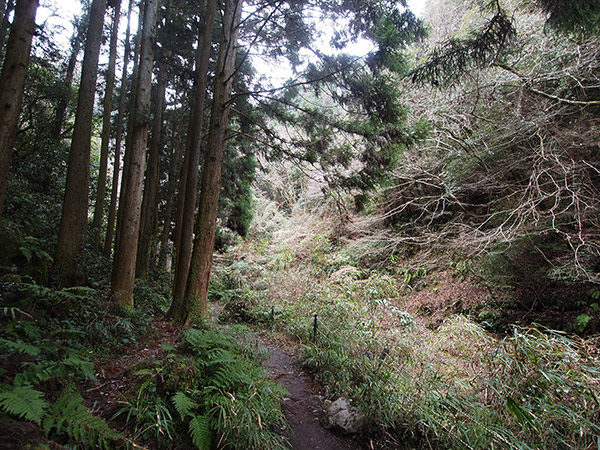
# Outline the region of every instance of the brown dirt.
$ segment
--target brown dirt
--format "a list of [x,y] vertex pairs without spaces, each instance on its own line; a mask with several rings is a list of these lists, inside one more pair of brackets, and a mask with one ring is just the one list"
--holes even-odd
[[130,348],[123,348],[118,355],[110,358],[95,361],[97,383],[82,391],[86,404],[94,414],[101,416],[106,420],[110,419],[121,397],[135,388],[137,383],[135,377],[127,371],[131,367],[143,361],[152,361],[164,359],[168,352],[162,348],[162,344],[175,345],[181,333],[181,327],[176,327],[162,318],[154,318],[153,323],[154,329],[139,346]]
[[588,314],[591,319],[583,334],[588,336],[597,334],[600,329],[600,313],[589,306],[592,301],[588,296],[588,292],[594,286],[588,283],[569,284],[562,281],[551,280],[535,272],[531,267],[539,267],[527,260],[524,264],[521,260],[522,272],[514,276],[514,289],[489,289],[468,278],[463,280],[452,271],[444,271],[430,274],[426,279],[423,287],[410,293],[398,306],[412,314],[415,318],[429,328],[437,328],[449,316],[456,314],[468,315],[475,321],[486,322],[494,332],[503,333],[507,331],[510,324],[525,326],[539,324],[548,328],[574,333],[573,324],[580,314]]
[[278,382],[289,392],[289,396],[285,399],[284,410],[286,419],[291,428],[287,436],[293,450],[355,450],[368,448],[360,442],[349,437],[341,436],[323,427],[319,420],[323,410],[323,400],[318,387],[308,374],[302,370],[294,354],[294,350],[289,344],[270,338],[262,338],[259,343],[269,350],[269,358],[264,365],[266,371],[271,379]]

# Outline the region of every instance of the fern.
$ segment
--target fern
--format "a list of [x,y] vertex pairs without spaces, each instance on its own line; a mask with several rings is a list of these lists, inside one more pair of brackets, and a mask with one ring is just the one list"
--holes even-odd
[[34,389],[29,385],[12,386],[0,393],[0,407],[9,414],[24,418],[34,422],[39,425],[41,422],[44,412],[48,405],[44,398],[44,393]]
[[0,309],[0,310],[4,316],[10,316],[13,320],[17,318],[17,314],[23,315],[27,317],[32,318],[32,316],[26,312],[16,307],[4,307]]
[[113,442],[123,439],[123,436],[111,429],[105,421],[98,417],[92,415],[88,409],[83,405],[83,399],[80,394],[71,388],[67,388],[63,393],[49,409],[43,420],[42,426],[48,434],[53,428],[57,434],[65,433],[72,439],[83,443],[86,447],[114,448]]
[[211,450],[211,440],[212,434],[210,426],[211,419],[209,417],[201,415],[203,416],[193,416],[189,423],[189,428],[190,436],[194,445],[201,450]]
[[69,351],[62,361],[62,364],[72,369],[77,373],[81,374],[86,380],[92,381],[96,379],[94,369],[94,365],[91,361],[84,357],[82,358],[80,353],[75,351]]
[[178,413],[179,413],[182,420],[194,409],[197,405],[193,400],[184,393],[179,391],[173,395],[172,400],[174,406]]
[[27,354],[31,356],[36,356],[40,354],[41,350],[38,346],[24,342],[18,342],[2,338],[0,338],[0,350],[8,349],[20,353]]

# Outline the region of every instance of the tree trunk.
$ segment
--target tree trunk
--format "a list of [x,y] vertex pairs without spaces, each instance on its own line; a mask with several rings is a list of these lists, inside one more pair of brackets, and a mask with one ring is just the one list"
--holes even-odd
[[185,185],[182,195],[182,213],[180,218],[178,242],[176,248],[176,255],[175,278],[173,288],[173,302],[166,316],[173,317],[181,307],[185,293],[185,289],[192,253],[194,221],[196,206],[198,175],[203,126],[205,95],[207,85],[208,69],[212,39],[212,34],[216,11],[216,0],[208,0],[206,6],[205,24],[199,40],[196,75],[196,84],[194,94],[193,107],[188,130],[187,146],[184,165],[186,172],[184,179]]
[[163,228],[161,233],[160,248],[158,258],[157,266],[167,271],[167,258],[169,238],[171,230],[173,206],[175,202],[175,194],[177,182],[181,169],[181,161],[184,147],[181,143],[181,132],[184,113],[184,108],[182,107],[180,113],[175,132],[174,154],[173,159],[169,168],[167,187],[167,200],[165,208]]
[[123,181],[120,188],[119,197],[119,213],[116,219],[115,250],[113,262],[113,269],[111,283],[114,283],[116,274],[114,267],[119,265],[118,258],[119,254],[116,250],[119,246],[119,240],[123,226],[122,219],[124,216],[120,213],[126,194],[128,173],[130,165],[132,138],[133,140],[133,128],[135,124],[136,111],[137,93],[139,78],[139,69],[141,46],[143,20],[141,20],[145,15],[145,10],[147,2],[144,1],[139,4],[138,29],[135,38],[132,77],[132,83],[129,102],[125,150],[123,165],[122,177]]
[[71,52],[65,73],[65,77],[61,84],[60,90],[63,92],[56,106],[54,122],[52,133],[52,138],[57,141],[61,136],[64,119],[67,108],[71,100],[71,90],[73,78],[78,56],[81,50],[82,38],[83,32],[81,23],[79,23],[71,39]]
[[2,218],[2,214],[5,198],[8,179],[10,162],[17,131],[19,118],[30,56],[32,38],[35,28],[35,17],[38,5],[38,0],[19,0],[16,6],[14,18],[9,39],[7,45],[6,55],[0,77],[0,106],[2,114],[0,114],[0,222]]
[[112,100],[114,88],[115,71],[117,52],[117,41],[120,16],[121,0],[115,0],[111,33],[110,37],[108,70],[106,74],[106,84],[103,102],[103,123],[101,139],[101,146],[100,163],[97,187],[96,199],[92,227],[92,242],[95,249],[99,247],[102,221],[104,214],[104,209],[106,189],[109,147],[112,113]]
[[165,58],[169,56],[164,54],[159,63],[158,78],[154,116],[153,120],[151,141],[150,145],[142,209],[136,268],[136,276],[140,278],[146,278],[148,274],[150,263],[150,254],[152,239],[155,229],[155,216],[156,216],[160,169],[160,144],[161,138],[162,118],[165,100],[167,69]]
[[220,45],[214,84],[208,139],[203,171],[199,207],[193,251],[184,300],[180,313],[174,317],[180,323],[188,325],[196,318],[207,314],[207,300],[214,245],[222,167],[224,152],[225,135],[229,120],[232,81],[234,73],[237,36],[243,0],[226,0],[223,22],[223,32]]
[[117,124],[115,143],[115,153],[113,173],[113,178],[106,236],[104,246],[103,253],[106,258],[110,258],[114,233],[117,201],[119,182],[121,155],[121,149],[126,101],[127,73],[131,48],[130,41],[130,37],[131,15],[133,7],[133,0],[129,0],[123,62],[123,69],[121,79],[121,84],[119,94],[119,106],[116,124]]
[[2,0],[2,4],[3,6],[2,11],[2,15],[0,25],[0,55],[4,49],[4,47],[6,36],[9,26],[9,16],[14,7],[14,0]]
[[88,220],[88,206],[90,163],[91,137],[94,101],[96,88],[99,54],[102,38],[106,0],[94,0],[91,5],[89,27],[87,33],[76,115],[71,146],[70,150],[65,193],[54,265],[54,269],[68,278],[72,278],[75,274],[77,266],[77,258],[85,245]]
[[146,0],[146,5],[144,9],[140,56],[133,122],[131,129],[132,134],[130,151],[129,166],[124,182],[126,183],[125,196],[119,208],[122,226],[121,233],[116,246],[112,282],[112,297],[122,308],[129,309],[133,308],[133,293],[135,274],[135,268],[142,196],[145,160],[146,148],[150,121],[147,113],[150,103],[151,84],[154,55],[154,42],[158,0]]

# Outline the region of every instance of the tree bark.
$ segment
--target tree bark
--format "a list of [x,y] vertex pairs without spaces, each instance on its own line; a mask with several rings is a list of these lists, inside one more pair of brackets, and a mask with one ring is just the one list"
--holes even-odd
[[167,314],[168,317],[173,317],[181,307],[185,293],[185,289],[192,255],[194,220],[195,215],[198,184],[198,175],[203,129],[205,94],[207,85],[208,69],[212,39],[212,34],[216,11],[216,0],[207,0],[205,22],[198,45],[198,50],[195,87],[192,112],[188,129],[187,146],[184,165],[186,172],[184,179],[185,185],[181,194],[183,200],[181,208],[182,212],[179,224],[179,234],[176,249],[176,262],[172,304]]
[[119,246],[119,241],[123,226],[122,220],[123,216],[120,212],[126,196],[128,172],[130,167],[131,150],[133,135],[133,128],[135,124],[137,95],[139,76],[139,71],[141,44],[143,29],[143,20],[139,19],[145,17],[145,10],[147,2],[143,1],[139,4],[138,29],[135,38],[132,77],[132,83],[129,102],[125,149],[122,176],[123,181],[120,188],[119,197],[119,212],[116,219],[115,250],[113,262],[112,283],[114,283],[116,274],[114,267],[119,265],[118,258],[119,254],[116,250]]
[[134,0],[129,0],[123,62],[123,69],[121,77],[121,84],[119,94],[119,106],[116,124],[117,124],[115,143],[115,153],[113,173],[113,178],[106,236],[104,246],[103,253],[106,258],[110,258],[111,254],[115,225],[116,210],[117,204],[121,158],[121,150],[123,131],[123,124],[125,113],[127,85],[127,73],[131,48],[130,42],[131,16]]
[[125,190],[125,196],[119,207],[119,213],[122,226],[115,251],[115,261],[113,265],[112,288],[112,298],[124,309],[133,309],[133,293],[141,208],[144,172],[146,149],[150,121],[148,115],[150,100],[152,72],[154,57],[154,49],[155,29],[158,4],[158,0],[146,0],[146,5],[144,9],[140,56],[133,122],[130,131],[132,133],[131,140],[128,174],[124,176]]
[[178,322],[187,325],[200,316],[206,316],[208,292],[213,255],[221,176],[224,153],[225,134],[229,121],[230,104],[232,84],[235,66],[236,43],[243,0],[225,0],[225,9],[223,21],[223,32],[220,45],[213,91],[209,129],[202,179],[199,207],[193,251],[184,300],[180,313],[174,317]]
[[91,5],[89,27],[87,32],[77,108],[68,165],[66,186],[54,266],[54,270],[71,279],[75,274],[77,266],[77,258],[85,245],[88,220],[88,206],[92,120],[97,78],[99,53],[102,39],[106,0],[94,0]]
[[182,107],[180,113],[175,132],[174,155],[169,170],[167,186],[167,200],[165,208],[163,228],[161,233],[160,248],[158,258],[157,266],[166,270],[167,268],[167,257],[169,241],[171,230],[173,206],[175,202],[175,194],[177,182],[181,169],[181,162],[184,147],[181,143],[181,132],[184,113],[184,108]]
[[6,193],[10,163],[17,131],[29,61],[30,57],[32,37],[35,29],[35,18],[39,0],[19,0],[16,5],[15,14],[7,46],[5,59],[0,77],[0,133],[0,222],[2,218],[2,214]]
[[136,276],[140,278],[146,278],[148,274],[150,263],[150,254],[152,239],[156,226],[155,216],[156,216],[160,169],[160,147],[162,123],[162,118],[165,101],[165,96],[167,81],[167,68],[165,58],[169,56],[164,54],[159,63],[157,88],[154,114],[152,126],[152,132],[148,160],[148,166],[146,172],[146,178],[142,208],[136,268]]
[[65,72],[65,77],[61,84],[62,95],[58,102],[55,112],[54,125],[53,124],[52,138],[57,141],[61,136],[64,119],[67,108],[71,100],[71,90],[73,78],[78,56],[81,50],[82,39],[83,32],[81,23],[79,23],[71,39],[71,52]]
[[9,13],[13,10],[14,6],[14,0],[2,0],[2,6],[3,4],[2,13],[2,18],[0,24],[0,55],[4,49],[4,45],[6,37],[7,32],[9,27]]
[[102,221],[104,214],[104,209],[106,189],[109,147],[112,113],[112,100],[114,88],[115,71],[117,52],[117,41],[120,16],[121,0],[115,0],[109,49],[109,58],[108,67],[106,75],[106,84],[103,103],[103,123],[101,139],[101,148],[100,163],[95,206],[92,227],[93,232],[92,237],[92,241],[95,248],[99,247]]

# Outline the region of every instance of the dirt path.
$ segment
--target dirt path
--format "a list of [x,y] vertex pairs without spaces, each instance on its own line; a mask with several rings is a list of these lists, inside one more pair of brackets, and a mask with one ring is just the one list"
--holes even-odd
[[290,392],[290,396],[285,400],[284,413],[292,431],[288,437],[293,450],[356,450],[365,448],[362,444],[350,438],[339,436],[321,426],[319,419],[323,406],[318,390],[313,381],[301,368],[292,351],[288,349],[280,342],[266,338],[259,339],[259,344],[269,350],[270,356],[263,366],[271,379],[277,381]]
[[[368,448],[349,437],[340,436],[322,427],[319,418],[322,414],[323,404],[317,387],[309,375],[302,370],[295,356],[294,350],[284,342],[267,337],[259,338],[259,345],[269,350],[269,358],[264,364],[265,370],[271,379],[279,383],[291,393],[285,400],[283,409],[288,423],[291,429],[287,436],[293,450],[358,450]],[[156,318],[153,322],[155,330],[146,337],[147,342],[133,349],[124,349],[121,355],[96,362],[97,382],[83,393],[86,405],[95,413],[109,419],[122,395],[135,387],[135,380],[127,371],[139,362],[163,359],[167,352],[159,344],[166,343],[175,346],[180,334],[181,330],[163,319]],[[220,313],[218,306],[216,311],[211,311],[212,315]]]

